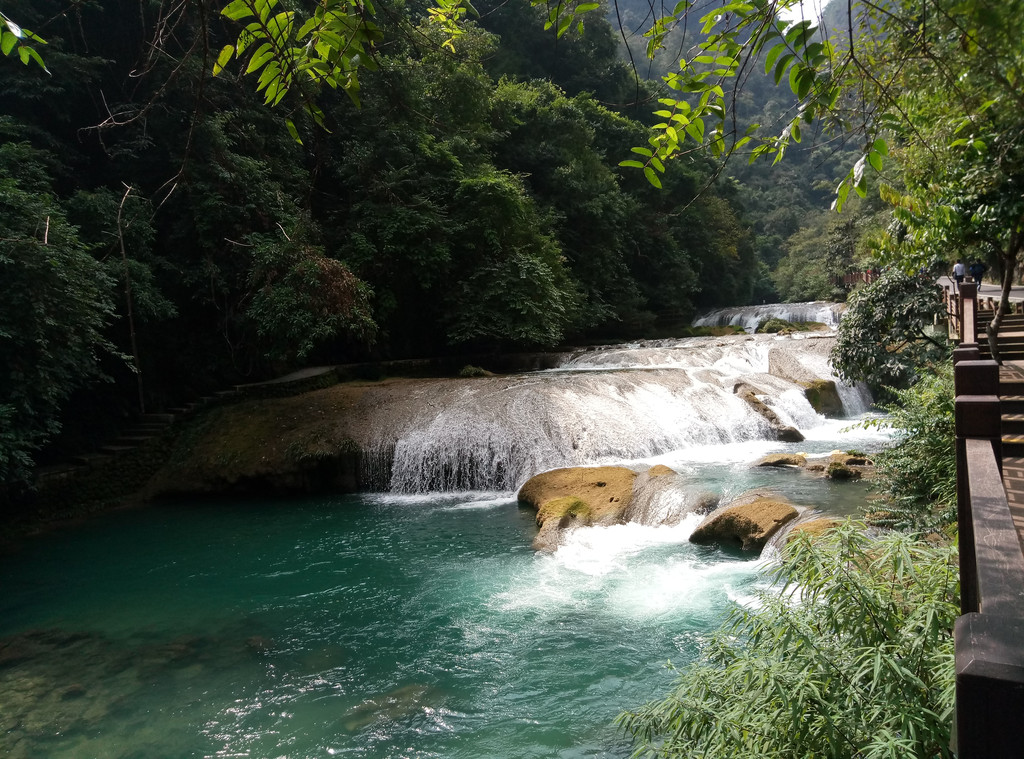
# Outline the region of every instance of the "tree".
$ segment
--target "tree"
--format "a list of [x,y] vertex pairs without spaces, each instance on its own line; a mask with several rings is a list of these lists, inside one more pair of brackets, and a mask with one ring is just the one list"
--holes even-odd
[[848,310],[842,321],[831,359],[839,375],[848,382],[868,382],[876,391],[886,387],[906,386],[914,376],[917,368],[948,359],[950,347],[945,336],[934,330],[933,326],[943,314],[943,307],[934,278],[926,274],[908,275],[895,268],[889,268],[874,282],[856,290],[850,295]]
[[45,157],[25,144],[8,142],[0,146],[0,280],[4,292],[0,300],[0,473],[0,491],[28,481],[34,453],[60,430],[59,408],[73,391],[99,376],[99,356],[112,347],[103,332],[113,317],[112,281],[78,236],[76,229],[68,223],[64,211],[49,192],[42,164]]

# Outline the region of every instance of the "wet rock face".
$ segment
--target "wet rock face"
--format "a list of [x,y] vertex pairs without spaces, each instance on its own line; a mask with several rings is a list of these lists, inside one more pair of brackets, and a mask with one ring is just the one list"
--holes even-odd
[[784,424],[775,412],[765,402],[758,398],[753,387],[745,383],[739,383],[734,388],[734,393],[769,423],[775,434],[777,440],[784,442],[801,442],[805,439],[803,434],[795,428]]
[[830,417],[844,417],[844,409],[835,381],[820,379],[800,383],[805,387],[804,394],[811,406],[820,414]]
[[795,507],[774,495],[754,493],[743,497],[737,502],[724,506],[712,512],[692,534],[690,538],[691,542],[702,544],[711,543],[738,544],[745,551],[760,551],[767,541],[786,524],[797,517],[799,513]]

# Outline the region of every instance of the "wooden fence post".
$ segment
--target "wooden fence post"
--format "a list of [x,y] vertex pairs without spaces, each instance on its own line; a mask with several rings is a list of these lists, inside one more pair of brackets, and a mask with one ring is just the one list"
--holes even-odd
[[958,308],[959,326],[959,339],[961,343],[975,343],[977,339],[977,285],[973,282],[962,282],[959,288]]
[[[994,447],[1001,445],[1001,421],[998,394],[998,366],[993,360],[979,360],[978,345],[962,345],[954,351],[955,427],[958,521],[961,573],[961,614],[978,610],[977,587],[975,571],[974,540],[966,448],[967,438],[980,438],[990,440]],[[995,447],[995,456],[1000,454]]]

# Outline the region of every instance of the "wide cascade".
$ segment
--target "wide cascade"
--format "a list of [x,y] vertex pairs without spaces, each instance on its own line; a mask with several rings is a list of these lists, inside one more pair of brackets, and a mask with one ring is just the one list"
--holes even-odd
[[806,431],[826,422],[805,397],[806,386],[819,380],[835,381],[847,416],[862,414],[871,402],[865,390],[839,384],[827,361],[834,337],[820,334],[786,336],[756,335],[643,342],[567,354],[558,369],[516,376],[489,377],[427,386],[418,391],[413,403],[391,417],[381,419],[372,451],[370,479],[378,489],[401,493],[515,489],[536,473],[559,467],[625,462],[714,445],[777,438],[776,428],[743,397],[748,391],[773,411],[781,424]]
[[792,322],[816,322],[835,327],[839,322],[844,306],[840,304],[822,301],[801,303],[767,304],[756,306],[732,307],[713,310],[703,315],[694,321],[694,326],[740,326],[749,333],[754,331],[763,320],[774,318]]

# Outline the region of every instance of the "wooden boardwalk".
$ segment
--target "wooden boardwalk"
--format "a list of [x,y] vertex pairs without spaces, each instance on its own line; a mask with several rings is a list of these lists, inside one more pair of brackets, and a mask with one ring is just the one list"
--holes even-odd
[[951,337],[961,344],[954,352],[958,525],[960,555],[961,611],[954,628],[956,679],[954,744],[960,759],[1020,759],[1024,754],[1024,578],[1024,313],[1004,316],[997,342],[999,364],[992,360],[985,329],[993,314],[976,298],[976,284],[964,283],[949,306]]
[[1022,548],[1024,554],[1024,361],[1005,361],[999,370],[1000,392],[1000,407],[1002,423],[1002,478],[1010,509]]

